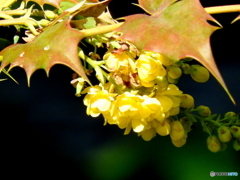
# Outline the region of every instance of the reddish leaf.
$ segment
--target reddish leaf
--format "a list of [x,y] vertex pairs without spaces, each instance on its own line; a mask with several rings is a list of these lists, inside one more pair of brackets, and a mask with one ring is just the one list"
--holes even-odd
[[138,14],[125,17],[125,23],[120,28],[116,29],[124,34],[120,38],[131,42],[136,45],[137,48],[141,50],[147,50],[160,53],[169,58],[177,61],[183,58],[190,57],[195,59],[204,65],[213,75],[219,82],[228,94],[232,101],[234,101],[225,84],[219,72],[212,55],[210,44],[210,37],[213,32],[220,28],[210,25],[206,20],[217,22],[213,17],[206,13],[206,12],[198,0],[139,0],[139,5],[152,15]]
[[80,41],[84,36],[84,34],[71,28],[69,24],[71,19],[67,19],[62,22],[57,24],[52,27],[48,28],[37,37],[33,41],[26,44],[17,44],[9,46],[2,51],[0,53],[3,57],[0,69],[1,70],[9,64],[11,64],[10,69],[14,67],[19,66],[25,69],[27,75],[28,83],[30,85],[30,78],[33,73],[38,69],[44,69],[48,74],[51,67],[56,64],[61,64],[65,65],[69,67],[83,77],[88,81],[88,79],[83,69],[80,61],[78,57],[77,48]]

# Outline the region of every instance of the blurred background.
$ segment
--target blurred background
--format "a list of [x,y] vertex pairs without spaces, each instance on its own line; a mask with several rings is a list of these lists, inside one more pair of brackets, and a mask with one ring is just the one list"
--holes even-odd
[[[61,65],[56,65],[51,69],[49,79],[43,70],[36,71],[31,78],[31,87],[27,87],[27,82],[24,70],[20,68],[14,68],[10,74],[20,83],[17,84],[11,80],[0,82],[0,92],[2,146],[1,161],[4,167],[1,174],[7,174],[9,180],[13,174],[28,179],[47,178],[58,179],[115,180],[130,180],[140,178],[145,175],[148,179],[181,180],[193,179],[198,180],[211,178],[209,172],[237,172],[240,176],[240,159],[239,152],[234,151],[230,142],[226,150],[218,153],[213,153],[208,150],[206,144],[207,135],[198,124],[189,134],[186,145],[180,148],[173,146],[169,137],[163,137],[157,136],[148,143],[134,133],[124,136],[124,131],[113,125],[103,126],[103,117],[93,118],[86,115],[86,108],[83,104],[83,97],[75,97],[75,90],[70,83],[73,72],[68,68]],[[228,87],[238,104],[234,106],[222,88],[212,76],[207,83],[202,84],[194,82],[189,76],[183,76],[179,83],[180,89],[194,97],[196,106],[201,105],[209,106],[213,113],[224,113],[230,111],[240,112],[240,57],[239,53],[240,31],[240,21],[230,24],[237,15],[236,13],[213,15],[225,28],[215,31],[211,38],[211,44],[215,60]],[[138,1],[124,0],[113,0],[109,7],[114,19],[136,13],[144,13],[140,8],[131,4]],[[209,1],[201,1],[204,7],[231,4],[240,4],[238,0],[219,1],[215,0]],[[213,177],[221,180],[226,177]],[[239,177],[232,177],[228,179],[239,179]]]

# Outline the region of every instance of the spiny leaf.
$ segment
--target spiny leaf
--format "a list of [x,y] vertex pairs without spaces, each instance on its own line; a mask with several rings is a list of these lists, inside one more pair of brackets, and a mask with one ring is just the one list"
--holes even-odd
[[240,15],[239,15],[230,23],[233,23],[239,20],[240,20]]
[[126,22],[116,30],[124,34],[119,38],[134,43],[139,50],[146,50],[160,53],[165,56],[176,61],[187,57],[194,58],[206,67],[219,82],[227,93],[232,101],[235,102],[228,90],[221,76],[213,58],[210,45],[210,37],[213,32],[219,28],[208,23],[207,21],[212,21],[219,24],[213,17],[206,13],[206,12],[198,0],[139,0],[139,5],[152,15],[141,14],[131,15],[124,18]]
[[97,3],[86,3],[83,5],[78,13],[80,15],[87,17],[97,17],[101,15],[105,10],[108,5],[111,1],[112,0],[107,0]]
[[25,69],[27,75],[28,83],[30,85],[30,78],[33,73],[38,69],[44,69],[48,74],[51,67],[56,64],[61,64],[65,65],[69,67],[80,75],[88,81],[88,79],[83,69],[80,61],[78,57],[77,50],[78,44],[81,39],[85,37],[85,35],[79,31],[75,30],[70,27],[70,19],[68,18],[62,22],[57,24],[52,27],[48,28],[37,37],[33,41],[26,44],[16,44],[9,46],[2,51],[0,53],[3,57],[0,69],[1,70],[9,64],[10,64],[10,69],[14,67],[19,66]]

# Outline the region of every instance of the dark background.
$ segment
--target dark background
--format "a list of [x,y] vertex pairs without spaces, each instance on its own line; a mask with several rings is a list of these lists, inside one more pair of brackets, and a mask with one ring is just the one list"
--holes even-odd
[[[14,68],[10,73],[18,81],[19,85],[10,80],[0,82],[1,91],[0,95],[2,144],[1,162],[3,166],[2,175],[6,174],[9,176],[1,179],[9,179],[13,176],[22,177],[26,179],[48,178],[59,179],[95,179],[99,180],[103,179],[126,180],[135,179],[145,175],[148,179],[183,180],[193,179],[200,180],[209,178],[210,171],[221,172],[240,172],[239,157],[239,152],[234,151],[230,142],[226,151],[213,153],[207,149],[206,142],[207,135],[198,124],[189,134],[187,144],[180,149],[173,146],[169,137],[163,137],[157,136],[148,143],[143,140],[134,133],[124,136],[123,131],[116,126],[103,126],[103,117],[93,118],[86,115],[86,109],[82,101],[83,97],[78,98],[74,96],[75,90],[71,85],[72,71],[61,65],[56,65],[51,69],[49,79],[43,70],[36,71],[31,78],[31,87],[27,87],[27,82],[24,70],[20,68]],[[225,27],[215,32],[211,38],[211,44],[215,60],[228,87],[238,104],[240,104],[240,77],[239,72],[240,66],[239,43],[240,21],[233,24],[229,24],[237,15],[237,13],[213,15]],[[211,107],[213,113],[224,113],[230,111],[240,112],[240,105],[234,106],[229,99],[227,95],[215,79],[211,77],[207,83],[202,84],[194,82],[189,76],[183,76],[179,84],[180,89],[194,97],[196,106],[202,104]],[[141,9],[131,4],[138,1],[122,0],[113,0],[110,5],[110,10],[115,18],[137,13],[144,13]],[[204,7],[239,3],[239,0],[215,0],[207,1],[201,1]],[[226,177],[213,177],[221,180]],[[237,177],[227,177],[232,180]]]

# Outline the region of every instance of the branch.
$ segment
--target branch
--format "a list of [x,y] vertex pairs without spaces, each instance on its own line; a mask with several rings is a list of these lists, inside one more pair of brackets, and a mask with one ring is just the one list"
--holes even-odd
[[90,36],[96,35],[99,34],[108,33],[113,31],[122,25],[124,23],[118,23],[116,24],[103,26],[89,29],[86,29],[79,31],[83,33],[85,37]]
[[238,6],[238,4],[236,5],[228,5],[222,6],[206,7],[205,9],[207,13],[212,14],[228,13],[235,12],[240,12],[240,3]]

